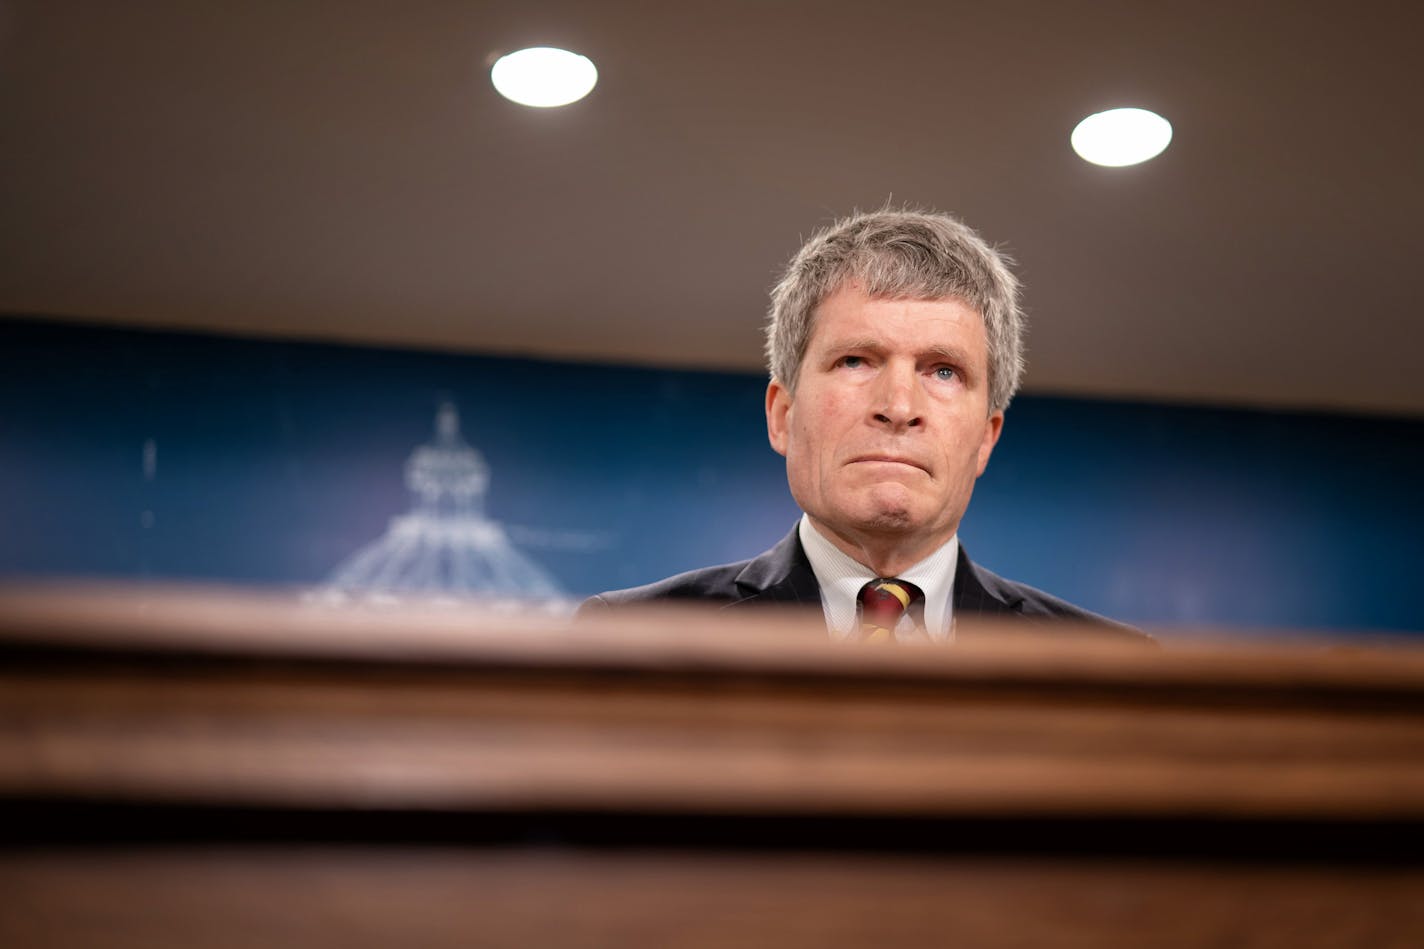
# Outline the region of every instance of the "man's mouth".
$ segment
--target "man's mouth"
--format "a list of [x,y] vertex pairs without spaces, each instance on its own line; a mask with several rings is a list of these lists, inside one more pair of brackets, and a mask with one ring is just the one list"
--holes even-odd
[[906,466],[928,473],[928,469],[921,463],[908,457],[884,453],[871,453],[852,458],[850,464],[869,463],[892,464]]

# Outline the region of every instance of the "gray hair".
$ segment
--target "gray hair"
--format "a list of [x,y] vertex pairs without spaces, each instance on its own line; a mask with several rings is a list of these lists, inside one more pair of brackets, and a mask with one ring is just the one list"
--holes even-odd
[[771,295],[766,350],[771,376],[793,391],[814,326],[814,310],[850,279],[856,281],[873,298],[936,300],[958,297],[977,310],[985,323],[988,354],[989,406],[991,413],[1004,410],[1018,388],[1024,371],[1023,342],[1025,320],[1017,302],[1018,282],[1008,267],[1011,262],[956,218],[944,213],[886,209],[867,213],[858,212],[816,233],[795,255]]

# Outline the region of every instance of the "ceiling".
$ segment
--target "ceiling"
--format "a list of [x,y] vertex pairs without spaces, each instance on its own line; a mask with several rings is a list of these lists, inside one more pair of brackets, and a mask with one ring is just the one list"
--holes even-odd
[[[1018,259],[1032,325],[1027,390],[1045,393],[1424,415],[1424,105],[1418,48],[1424,8],[1414,3],[874,2],[534,2],[0,2],[0,312],[135,325],[596,360],[756,370],[767,288],[804,235],[848,210],[896,202],[955,211]],[[595,60],[601,81],[588,99],[564,109],[532,110],[501,100],[486,79],[489,55],[531,45],[563,45]],[[1155,109],[1175,125],[1175,142],[1158,160],[1124,170],[1089,166],[1068,149],[1068,133],[1083,115],[1122,104]]]

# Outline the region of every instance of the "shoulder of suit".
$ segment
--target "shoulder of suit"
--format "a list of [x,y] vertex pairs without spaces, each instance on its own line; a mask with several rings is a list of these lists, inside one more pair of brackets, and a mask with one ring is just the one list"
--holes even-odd
[[591,597],[580,606],[579,616],[605,608],[613,608],[662,601],[702,601],[727,603],[738,599],[735,579],[752,561],[744,561],[691,570],[651,583],[631,588],[604,592]]
[[1034,587],[1002,577],[977,564],[971,566],[984,588],[1000,598],[1015,612],[1026,617],[1054,619],[1124,634],[1130,638],[1151,641],[1150,637],[1135,628],[1081,607]]

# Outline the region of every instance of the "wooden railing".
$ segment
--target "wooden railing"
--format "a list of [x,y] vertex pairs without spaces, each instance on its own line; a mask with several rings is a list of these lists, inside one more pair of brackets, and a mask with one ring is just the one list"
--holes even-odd
[[0,822],[11,845],[0,861],[0,945],[777,945],[1413,945],[1424,933],[1424,650],[1310,646],[1146,648],[1006,628],[979,630],[964,647],[872,647],[831,644],[813,616],[763,617],[733,625],[703,613],[650,612],[587,625],[441,609],[352,610],[228,592],[54,587],[0,592]]

